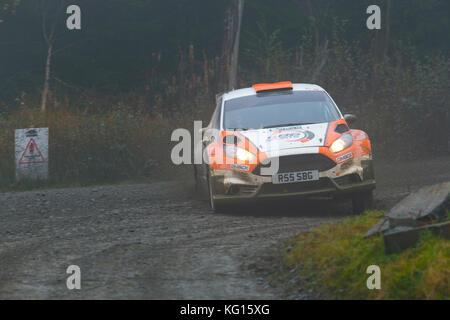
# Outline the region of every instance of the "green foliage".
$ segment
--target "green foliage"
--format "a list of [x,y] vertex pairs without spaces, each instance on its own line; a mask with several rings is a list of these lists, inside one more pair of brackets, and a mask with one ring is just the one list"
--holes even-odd
[[13,13],[15,12],[15,8],[19,5],[20,1],[21,0],[0,0],[0,12],[3,13]]
[[9,18],[9,16],[13,15],[16,13],[16,9],[19,4],[20,4],[20,0],[0,0],[0,25],[5,22],[5,19]]
[[258,73],[262,79],[273,79],[279,74],[280,68],[289,54],[289,52],[283,49],[280,37],[281,29],[269,30],[265,21],[258,23],[258,32],[255,34],[249,34],[249,45],[245,52],[248,63],[255,70],[262,70]]
[[[369,52],[365,52],[357,43],[348,43],[336,34],[330,40],[326,64],[319,73],[315,82],[323,87],[331,94],[343,113],[355,113],[359,120],[353,127],[366,131],[372,140],[376,154],[393,157],[405,158],[448,154],[448,136],[444,133],[450,131],[450,116],[448,106],[450,98],[450,64],[445,55],[437,55],[421,60],[417,58],[413,48],[401,42],[394,42],[393,48],[394,56],[381,59]],[[313,74],[318,66],[314,42],[309,32],[303,35],[303,44],[290,54],[268,55],[259,54],[259,60],[256,56],[259,50],[247,52],[248,56],[254,63],[252,68],[241,72],[241,85],[245,86],[264,81],[291,80],[295,82],[310,83]],[[345,25],[336,22],[336,29],[345,29]],[[266,69],[268,65],[277,68]],[[278,49],[280,44],[276,42]]]
[[[53,75],[77,87],[92,88],[110,93],[118,90],[128,91],[138,87],[142,88],[145,82],[155,75],[161,77],[153,82],[156,90],[161,88],[160,82],[161,78],[170,78],[176,71],[179,54],[193,42],[197,57],[204,54],[215,55],[222,44],[223,21],[227,0],[204,1],[169,0],[165,1],[140,1],[118,0],[97,2],[89,0],[76,0],[69,3],[80,6],[82,14],[82,31],[69,31],[65,26],[65,10],[57,16],[60,21],[58,25],[52,69]],[[0,61],[4,61],[0,70],[0,110],[5,101],[11,101],[23,90],[33,94],[42,84],[45,58],[47,53],[42,36],[41,15],[36,4],[38,0],[22,0],[15,15],[0,25]],[[24,85],[23,78],[28,78]]]
[[[382,236],[363,238],[365,232],[377,222],[382,214],[378,212],[369,212],[362,216],[354,218],[349,218],[340,223],[323,226],[310,233],[302,234],[290,240],[285,256],[285,263],[288,268],[297,270],[297,282],[290,288],[294,291],[297,286],[312,287],[319,296],[330,299],[450,299],[450,241],[439,237],[434,236],[430,233],[424,233],[416,246],[398,254],[385,255]],[[378,265],[381,270],[381,290],[367,290],[366,281],[369,276],[365,271],[369,265]]]
[[[150,113],[138,108],[119,103],[106,110],[99,110],[89,106],[83,110],[67,105],[60,105],[57,110],[53,109],[46,114],[39,113],[38,109],[25,106],[14,112],[7,115],[0,116],[0,147],[2,151],[0,155],[0,190],[22,189],[33,186],[28,183],[17,185],[14,179],[14,130],[18,128],[37,127],[49,127],[50,132],[49,143],[49,186],[65,186],[98,184],[118,182],[126,180],[134,180],[157,175],[157,171],[166,170],[170,163],[168,141],[170,137],[171,128],[177,125],[173,120],[169,120],[159,113]],[[148,167],[150,160],[162,165],[158,167]]]
[[[165,78],[176,74],[181,52],[190,45],[194,46],[195,56],[223,57],[224,25],[224,18],[231,1],[227,0],[201,0],[197,1],[177,0],[160,1],[122,0],[103,1],[99,4],[89,0],[77,0],[69,3],[79,5],[82,10],[82,31],[68,31],[65,27],[65,13],[60,17],[55,50],[64,49],[55,54],[53,72],[59,78],[73,85],[104,90],[110,92],[117,90],[127,91],[136,87],[143,87],[155,73]],[[285,58],[303,47],[304,66],[313,52],[305,48],[314,45],[316,27],[320,44],[326,38],[335,44],[346,43],[366,54],[372,51],[374,41],[380,46],[385,42],[385,20],[381,31],[370,31],[365,27],[366,7],[372,3],[368,0],[337,1],[321,0],[286,0],[281,4],[268,0],[246,0],[245,5],[242,35],[242,53],[250,52],[249,59],[241,59],[241,73],[265,71],[269,59],[269,80],[283,76],[280,71],[298,67],[289,64]],[[29,93],[40,87],[46,50],[42,37],[40,15],[35,0],[2,0],[0,4],[8,4],[8,11],[16,6],[17,13],[2,24],[0,30],[0,61],[9,61],[0,70],[0,104],[6,99],[12,99],[24,89]],[[442,54],[448,55],[450,43],[441,37],[450,32],[450,26],[446,13],[450,8],[450,2],[445,0],[414,0],[412,6],[410,0],[392,1],[390,37],[389,44],[401,41],[412,46],[421,62],[429,55]],[[386,17],[386,8],[384,0],[380,5],[383,11],[382,18]],[[162,89],[159,80],[152,84],[157,90]],[[311,3],[313,16],[310,15],[308,3]],[[395,52],[389,51],[389,56],[394,58]],[[406,51],[410,47],[397,49]]]
[[[49,97],[47,113],[39,112],[39,97],[23,93],[15,98],[14,107],[7,112],[0,112],[0,186],[0,191],[33,187],[27,183],[17,186],[14,180],[14,130],[19,128],[38,127],[49,127],[50,131],[49,165],[50,177],[49,186],[66,186],[111,183],[130,180],[135,181],[146,177],[166,179],[176,177],[177,168],[172,163],[170,157],[171,150],[170,137],[173,130],[180,127],[192,130],[193,120],[201,120],[208,121],[213,107],[214,93],[218,90],[210,88],[220,83],[220,79],[213,69],[217,70],[220,66],[217,61],[203,61],[194,59],[187,65],[183,66],[179,73],[180,78],[165,79],[165,89],[156,93],[147,88],[126,93],[119,92],[106,96],[99,92],[54,85]],[[199,72],[202,76],[194,74],[184,76],[183,69]]]
[[[376,31],[366,29],[366,7],[373,3],[369,0],[336,1],[322,0],[286,0],[282,4],[269,0],[247,0],[245,4],[239,72],[239,86],[244,87],[255,83],[288,80],[307,83],[314,81],[329,91],[343,112],[356,113],[359,119],[355,126],[367,132],[371,138],[376,155],[419,157],[449,153],[448,137],[450,118],[448,106],[450,65],[448,57],[450,43],[442,40],[450,31],[450,24],[446,14],[450,8],[450,0],[391,0],[390,34],[387,38],[387,1],[380,2],[383,17],[382,30]],[[224,22],[230,0],[200,1],[176,0],[161,1],[125,0],[102,1],[102,5],[90,0],[78,0],[70,3],[80,5],[82,12],[82,31],[69,31],[64,27],[64,15],[59,26],[52,64],[51,95],[58,99],[65,96],[72,100],[82,93],[94,101],[93,105],[113,105],[120,96],[135,95],[138,103],[128,103],[131,109],[138,107],[151,113],[154,108],[163,109],[168,119],[189,121],[198,116],[206,120],[214,105],[214,96],[226,87],[228,73],[229,53],[223,52]],[[46,47],[43,41],[40,17],[35,0],[21,0],[16,13],[0,24],[0,59],[3,63],[0,69],[0,112],[18,112],[25,98],[38,101],[42,87]],[[78,112],[90,103],[83,101],[71,111]],[[13,0],[2,0],[1,4],[18,4]],[[326,53],[320,51],[328,43]],[[325,65],[319,69],[324,55]]]

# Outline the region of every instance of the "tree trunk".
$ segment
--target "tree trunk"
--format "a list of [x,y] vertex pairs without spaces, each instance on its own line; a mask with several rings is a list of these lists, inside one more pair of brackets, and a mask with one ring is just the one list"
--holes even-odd
[[242,19],[243,15],[244,5],[244,0],[238,0],[238,17],[237,30],[235,34],[232,57],[231,58],[231,65],[229,79],[229,84],[228,89],[231,90],[235,88],[237,84],[237,76],[238,62],[239,52],[240,36]]
[[317,59],[317,63],[311,77],[311,83],[315,83],[322,70],[326,64],[328,57],[328,44],[329,42],[327,38],[326,38],[324,42],[323,47],[318,54]]
[[385,42],[384,47],[383,58],[386,58],[388,55],[389,51],[390,33],[390,23],[391,17],[390,19],[391,13],[391,0],[387,0],[387,6],[386,23],[386,27]]
[[47,99],[48,94],[49,90],[49,85],[51,70],[51,61],[53,45],[51,42],[48,45],[48,49],[46,62],[45,73],[44,86],[42,94],[41,107],[41,111],[44,112],[46,111]]
[[314,15],[312,4],[310,0],[307,0],[306,2],[308,9],[309,16],[310,16],[313,22],[314,33],[315,45],[315,51],[316,59],[317,59],[319,55],[320,45],[320,34],[316,19]]

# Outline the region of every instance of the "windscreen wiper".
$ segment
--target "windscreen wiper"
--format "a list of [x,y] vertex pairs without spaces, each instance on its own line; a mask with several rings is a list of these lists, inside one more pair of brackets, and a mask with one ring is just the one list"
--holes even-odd
[[247,128],[229,128],[225,130],[236,131],[246,131],[250,129]]

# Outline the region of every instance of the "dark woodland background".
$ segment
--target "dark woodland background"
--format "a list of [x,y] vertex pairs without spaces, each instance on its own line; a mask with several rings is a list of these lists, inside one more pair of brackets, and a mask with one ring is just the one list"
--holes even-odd
[[[13,129],[36,126],[50,126],[50,184],[82,184],[112,182],[149,176],[170,160],[170,133],[177,127],[191,128],[193,120],[208,120],[214,107],[215,95],[228,89],[228,79],[231,54],[237,22],[237,1],[227,0],[95,0],[66,1],[62,0],[0,0],[0,188],[14,186]],[[360,120],[353,126],[367,131],[374,145],[375,156],[396,159],[448,156],[450,149],[449,130],[450,0],[246,0],[242,24],[237,87],[246,87],[254,83],[290,80],[294,82],[312,82],[321,85],[332,95],[343,112],[356,114]],[[70,4],[80,5],[82,13],[82,30],[69,31],[66,27],[66,7]],[[381,6],[382,30],[368,30],[366,8],[373,4]],[[44,111],[42,107],[43,92],[47,98]],[[44,84],[47,73],[48,89]]]

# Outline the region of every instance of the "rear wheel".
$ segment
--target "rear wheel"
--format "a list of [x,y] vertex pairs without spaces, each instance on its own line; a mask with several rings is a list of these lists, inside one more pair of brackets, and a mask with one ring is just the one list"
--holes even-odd
[[195,190],[198,191],[199,191],[201,187],[200,185],[200,181],[198,169],[197,165],[194,164],[193,167],[194,178],[195,184]]
[[364,212],[364,211],[372,208],[373,206],[373,190],[368,190],[370,191],[359,192],[352,195],[352,199],[353,213],[356,214],[360,214]]
[[207,170],[206,172],[205,168],[201,165],[194,165],[194,169],[195,189],[195,194],[198,199],[203,200],[209,200],[209,196],[208,183],[206,175]]

